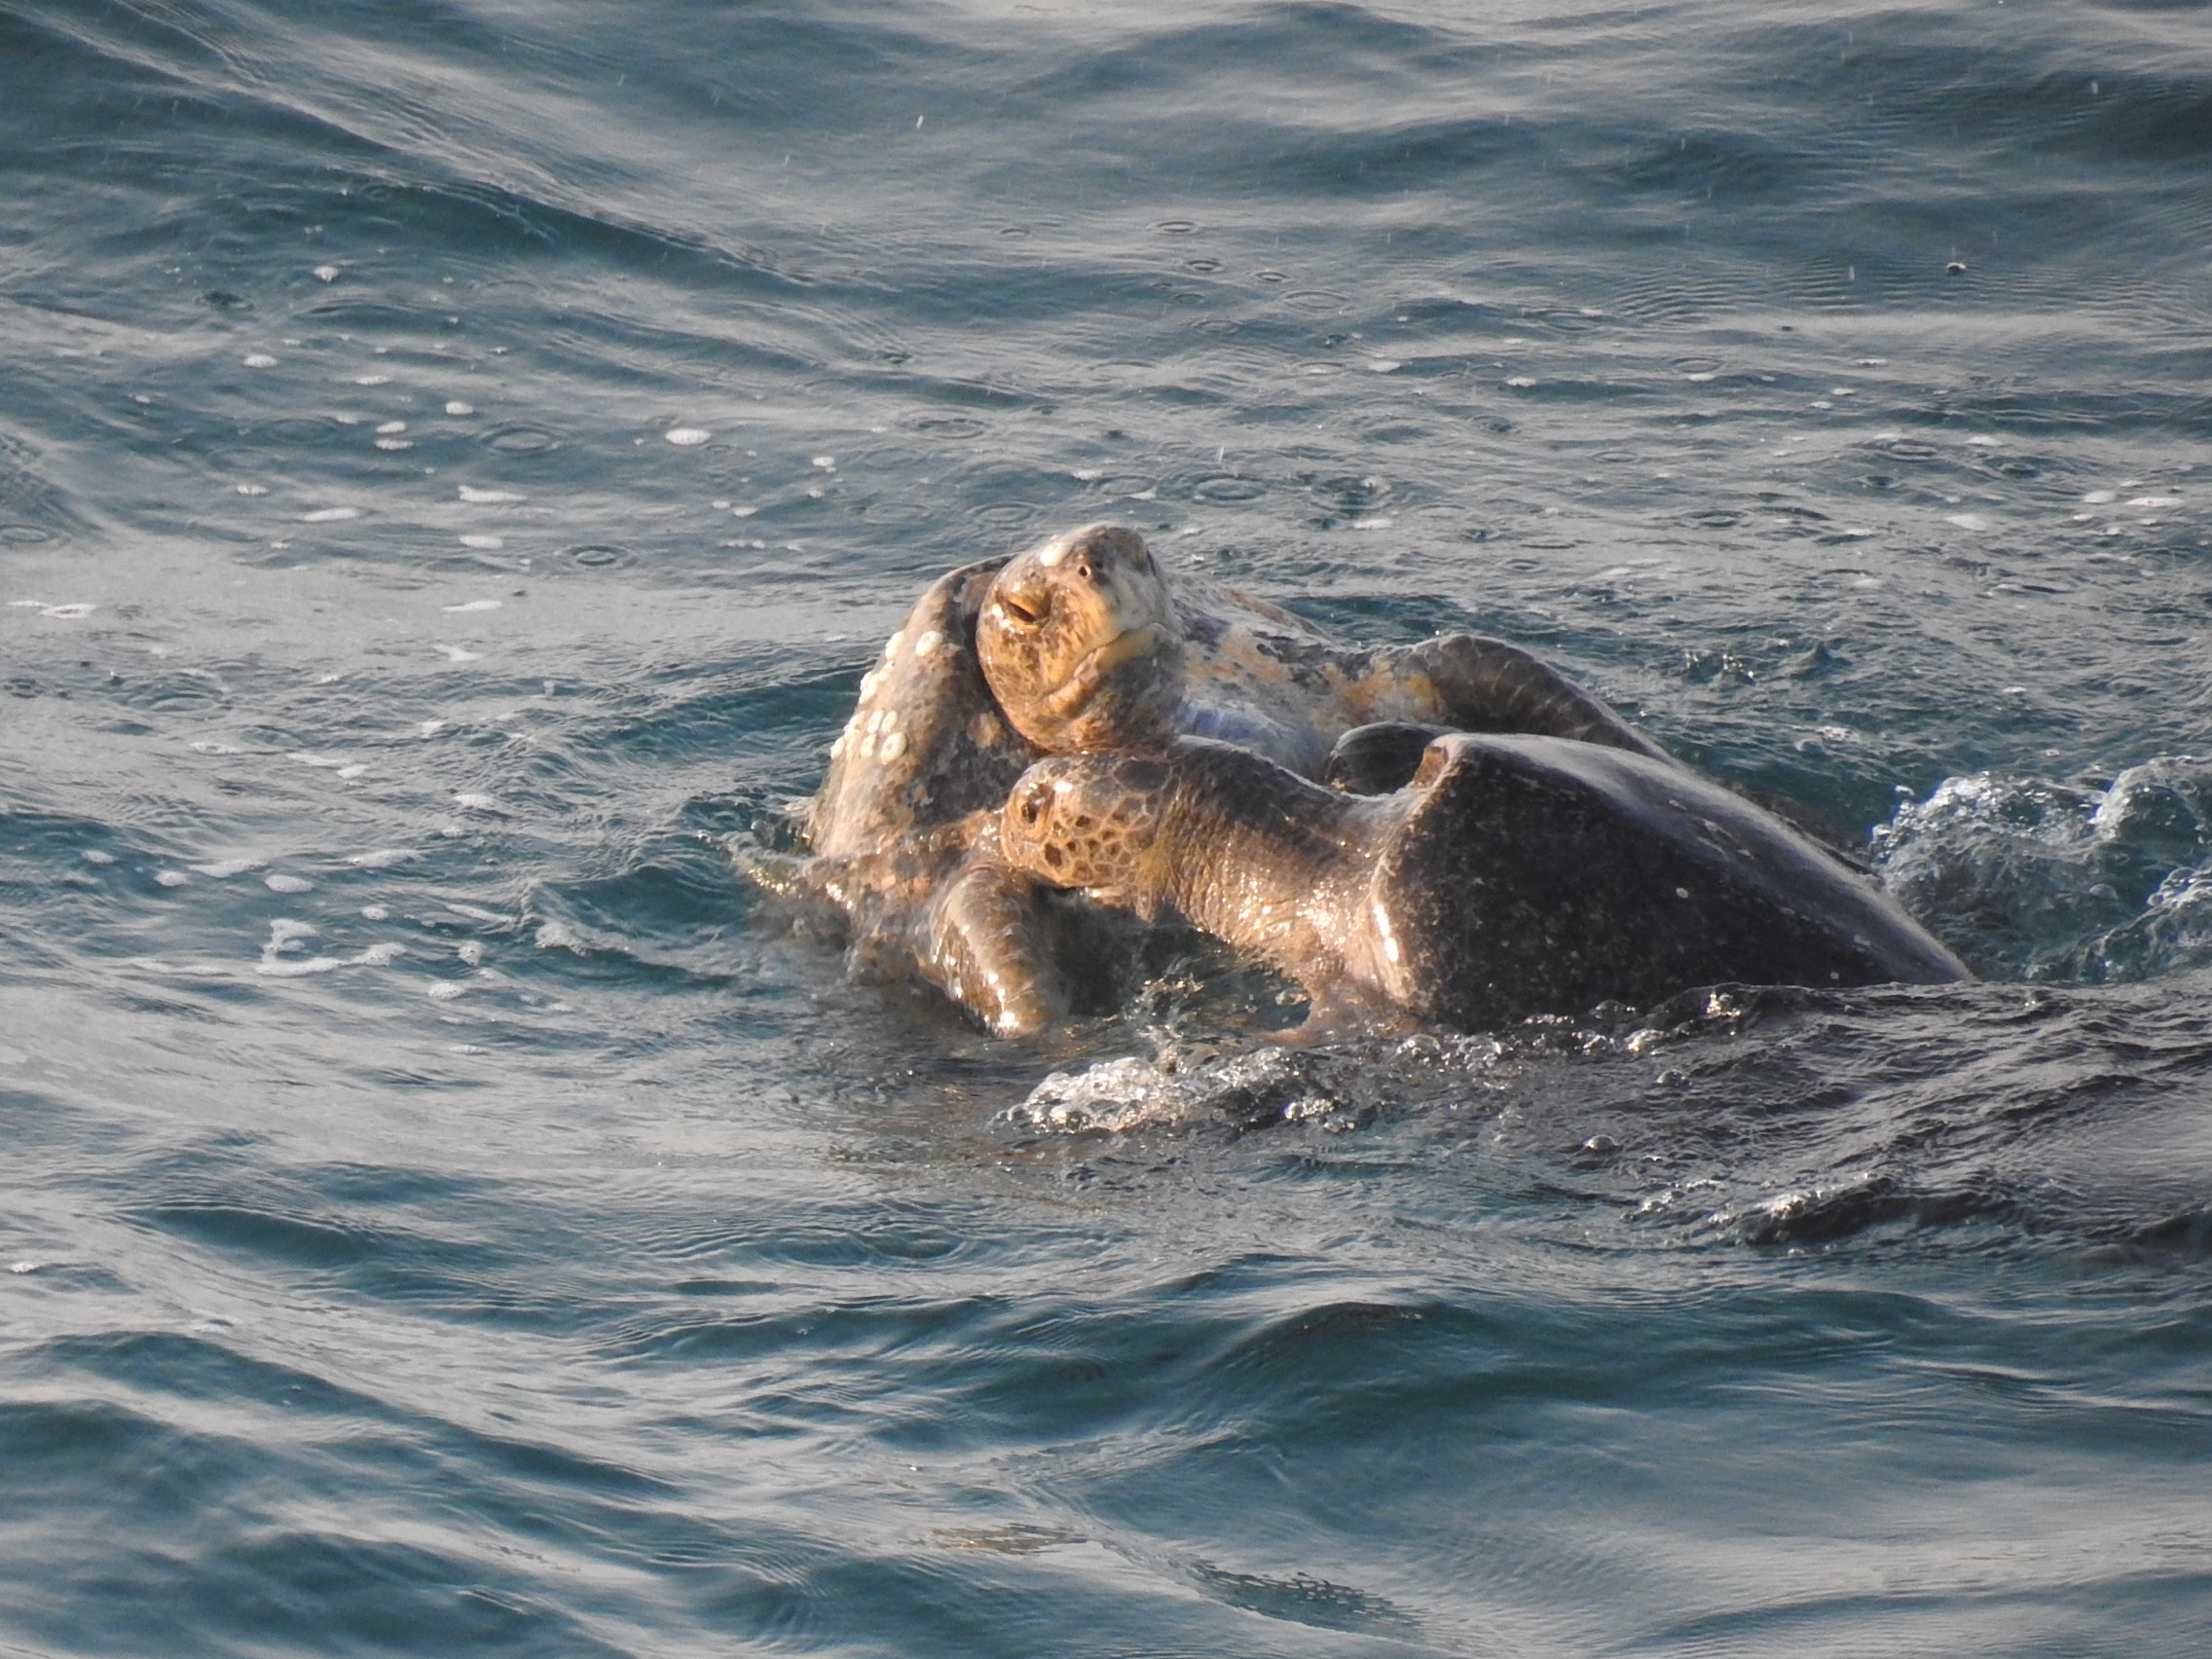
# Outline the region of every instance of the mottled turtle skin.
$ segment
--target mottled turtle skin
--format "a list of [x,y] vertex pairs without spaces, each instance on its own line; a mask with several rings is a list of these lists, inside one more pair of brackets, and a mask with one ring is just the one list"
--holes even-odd
[[1001,1035],[1034,1032],[1065,1016],[1074,999],[1068,964],[1098,955],[1081,913],[999,855],[999,808],[1023,770],[1047,753],[1142,753],[1188,734],[1231,740],[1309,777],[1326,773],[1336,739],[1364,722],[1432,720],[1452,727],[1555,733],[1662,758],[1661,752],[1602,704],[1516,646],[1461,633],[1396,647],[1349,647],[1286,610],[1195,576],[1168,580],[1134,531],[1090,525],[1014,557],[964,566],[932,584],[868,673],[808,816],[812,859],[801,879],[850,917],[857,954],[894,971],[910,967]]
[[1028,769],[1003,808],[998,856],[1014,867],[1150,918],[1170,913],[1261,956],[1301,984],[1312,1003],[1309,1036],[1350,1029],[1482,1029],[1533,1014],[1578,1014],[1608,998],[1644,1006],[1686,987],[1728,981],[1833,986],[1963,980],[1969,971],[1876,887],[1771,814],[1672,764],[1628,751],[1566,739],[1456,732],[1427,743],[1411,783],[1389,795],[1358,796],[1321,787],[1235,745],[1179,738],[1155,756],[1052,756]]

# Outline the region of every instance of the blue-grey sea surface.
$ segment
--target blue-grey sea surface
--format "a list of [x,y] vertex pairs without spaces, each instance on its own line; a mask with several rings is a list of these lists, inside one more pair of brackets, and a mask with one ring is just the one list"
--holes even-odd
[[[1210,1655],[2187,1656],[2212,1644],[2212,12],[2150,0],[1006,4],[1006,0],[0,0],[0,1653],[14,1655]],[[1836,995],[1744,987],[1466,1037],[1288,1051],[1281,985],[1195,948],[1122,1010],[1032,1042],[993,1042],[915,987],[848,975],[833,938],[738,872],[732,845],[786,852],[866,666],[933,574],[1102,518],[1361,641],[1473,627],[1544,652],[1701,768],[1835,818],[1982,981]]]

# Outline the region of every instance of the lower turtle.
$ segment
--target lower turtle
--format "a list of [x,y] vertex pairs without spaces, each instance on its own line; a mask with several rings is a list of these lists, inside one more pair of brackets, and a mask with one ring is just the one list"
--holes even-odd
[[1607,999],[1641,1007],[1687,987],[1729,981],[1824,986],[1947,982],[1971,977],[1964,965],[1874,884],[1765,810],[1673,764],[1631,751],[1554,737],[1453,732],[1427,742],[1405,788],[1366,797],[1325,788],[1237,746],[1199,739],[1174,739],[1156,755],[1051,756],[1026,771],[1002,809],[997,855],[1015,869],[1151,919],[1170,914],[1270,962],[1309,995],[1308,1037],[1351,1030],[1483,1029],[1534,1014],[1579,1014]]
[[1077,1000],[1076,969],[1103,960],[1082,909],[999,854],[999,808],[1023,770],[1047,754],[1143,753],[1189,735],[1224,740],[1309,778],[1325,774],[1338,738],[1372,721],[1431,722],[1460,729],[1539,733],[1615,748],[1669,765],[1662,751],[1605,705],[1517,645],[1465,633],[1391,647],[1348,645],[1281,608],[1194,575],[1170,579],[1133,530],[1095,524],[1054,537],[1015,557],[967,565],[933,582],[862,681],[858,707],[831,748],[830,770],[807,814],[811,859],[790,883],[828,897],[850,921],[856,954],[888,970],[913,970],[1000,1035],[1031,1033],[1064,1016]]

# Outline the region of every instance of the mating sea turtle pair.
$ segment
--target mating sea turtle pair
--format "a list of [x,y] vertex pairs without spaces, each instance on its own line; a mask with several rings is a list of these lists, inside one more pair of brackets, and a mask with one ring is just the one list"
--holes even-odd
[[[1357,967],[1390,905],[1308,907],[1295,944],[1274,934],[1274,892],[1351,889],[1324,855],[1379,857],[1394,814],[1404,842],[1388,860],[1393,904],[1419,887],[1460,880],[1513,884],[1524,838],[1592,829],[1578,843],[1629,871],[1626,906],[1655,820],[1645,795],[1671,781],[1712,809],[1782,864],[1823,869],[1830,886],[1805,902],[1832,943],[1862,922],[1857,898],[1873,891],[1776,821],[1689,775],[1605,706],[1514,645],[1463,633],[1387,648],[1348,646],[1281,608],[1198,578],[1168,582],[1135,532],[1092,525],[1008,559],[966,566],[932,584],[868,674],[811,811],[807,883],[846,911],[860,954],[913,968],[1002,1035],[1038,1030],[1068,1013],[1076,964],[1095,952],[1079,936],[1096,916],[1054,896],[1078,888],[1149,914],[1171,905],[1198,926],[1270,954],[1324,1005],[1376,1000]],[[1493,803],[1469,783],[1473,755],[1528,756],[1527,751],[1437,734],[1510,734],[1557,749],[1543,763],[1587,772],[1602,754],[1641,789],[1585,791],[1580,805],[1477,824]],[[1616,912],[1561,888],[1530,940],[1571,932],[1589,972],[1557,979],[1560,997],[1625,995],[1653,977],[1622,961],[1635,928],[1607,946]],[[1926,977],[1897,970],[1911,953],[1865,961],[1840,945],[1828,958],[1714,948],[1707,977],[1839,980]],[[1468,942],[1410,949],[1402,939],[1387,1002],[1414,1017],[1464,1023],[1477,1002],[1403,991],[1423,977],[1466,978]],[[1107,822],[1124,852],[1142,845],[1144,881],[1091,879],[1065,862]],[[1368,804],[1308,781],[1321,777],[1359,792],[1396,792],[1420,767],[1409,794]],[[1029,812],[1043,790],[1099,803],[1099,811]],[[1912,926],[1882,910],[1879,936]],[[1714,875],[1694,891],[1722,891],[1729,878]]]
[[[1342,734],[1375,720],[1428,721],[1462,729],[1549,733],[1658,756],[1660,752],[1617,715],[1516,645],[1461,633],[1385,648],[1346,645],[1286,610],[1200,578],[1179,575],[1172,588],[1135,532],[1091,525],[1012,558],[965,566],[931,585],[863,681],[858,708],[832,748],[830,771],[810,809],[807,882],[851,918],[856,952],[891,969],[913,968],[1002,1035],[1037,1030],[1064,1016],[1075,997],[1071,975],[1091,950],[1066,937],[1095,921],[998,855],[998,809],[1025,768],[1048,754],[1146,752],[1183,734],[1221,738],[1309,777],[1323,776]],[[1370,766],[1364,750],[1339,757],[1346,765]]]

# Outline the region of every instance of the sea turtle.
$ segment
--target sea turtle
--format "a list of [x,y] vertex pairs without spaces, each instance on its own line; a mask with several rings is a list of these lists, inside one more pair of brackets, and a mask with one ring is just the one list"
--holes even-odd
[[1663,760],[1662,752],[1606,707],[1516,645],[1462,633],[1401,646],[1352,647],[1282,608],[1195,576],[1166,577],[1135,531],[1096,524],[1052,538],[1015,557],[966,565],[932,583],[868,673],[808,816],[809,862],[797,881],[831,900],[851,920],[856,952],[888,968],[912,967],[1001,1035],[1034,1031],[1065,1014],[1075,996],[1070,967],[1112,955],[1061,936],[1095,922],[997,855],[998,808],[1022,771],[1046,753],[1144,751],[1184,733],[1232,740],[1309,777],[1323,774],[1339,735],[1382,719],[1580,738]]
[[1309,993],[1311,1035],[1343,1029],[1482,1028],[1534,1013],[1577,1014],[1607,998],[1642,1005],[1688,986],[1727,981],[1822,985],[1952,981],[1970,977],[1963,965],[1878,888],[1768,812],[1680,767],[1638,753],[1559,738],[1453,732],[1426,743],[1411,783],[1391,794],[1361,796],[1324,788],[1235,745],[1184,737],[1150,755],[1051,756],[1027,770],[1003,807],[998,857],[1014,867],[1149,918],[1170,914],[1266,958]]

